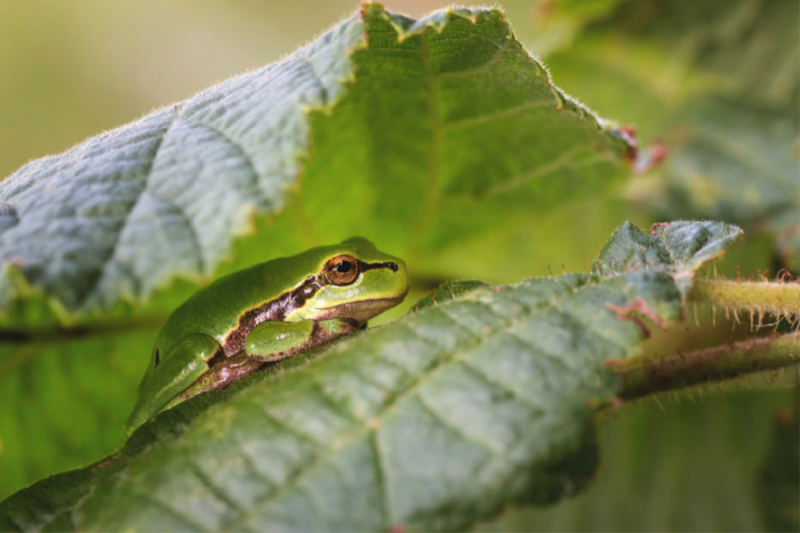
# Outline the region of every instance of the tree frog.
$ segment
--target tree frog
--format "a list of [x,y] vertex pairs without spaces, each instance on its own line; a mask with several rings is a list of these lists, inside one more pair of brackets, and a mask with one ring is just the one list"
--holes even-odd
[[402,301],[409,288],[404,261],[378,251],[372,243],[362,238],[352,238],[339,244],[314,248],[293,257],[276,259],[224,277],[195,293],[169,317],[156,339],[148,368],[139,389],[139,398],[126,424],[126,431],[130,434],[158,412],[172,407],[202,392],[223,389],[235,381],[265,366],[362,329],[368,320]]

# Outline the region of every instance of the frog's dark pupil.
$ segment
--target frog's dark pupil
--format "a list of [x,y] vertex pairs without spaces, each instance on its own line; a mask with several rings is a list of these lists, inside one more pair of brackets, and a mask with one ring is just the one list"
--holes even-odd
[[336,270],[341,273],[345,273],[349,271],[352,267],[351,263],[348,261],[340,261],[336,266]]

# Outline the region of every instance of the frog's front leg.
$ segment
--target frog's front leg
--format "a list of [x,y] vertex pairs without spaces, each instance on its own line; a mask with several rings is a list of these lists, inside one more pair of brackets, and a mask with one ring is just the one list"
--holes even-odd
[[360,329],[359,324],[352,320],[344,319],[330,319],[326,320],[306,320],[295,322],[267,321],[252,329],[247,338],[245,345],[245,351],[249,357],[265,362],[272,362],[281,360],[347,335],[354,333]]
[[159,357],[160,362],[148,371],[141,385],[139,399],[126,424],[126,430],[129,435],[137,428],[169,404],[171,400],[193,383],[209,369],[207,361],[222,349],[214,338],[202,333],[195,333],[189,335],[171,350]]

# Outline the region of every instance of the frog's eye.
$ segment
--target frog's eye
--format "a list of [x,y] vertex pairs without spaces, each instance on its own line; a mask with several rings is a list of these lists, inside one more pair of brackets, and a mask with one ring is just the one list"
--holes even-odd
[[349,255],[340,255],[331,259],[325,264],[324,273],[327,279],[334,285],[347,285],[354,282],[358,276],[358,263],[356,259]]

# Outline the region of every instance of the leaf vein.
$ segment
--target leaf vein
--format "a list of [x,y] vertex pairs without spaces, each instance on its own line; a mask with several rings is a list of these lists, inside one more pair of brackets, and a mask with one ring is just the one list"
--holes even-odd
[[458,363],[462,365],[466,371],[488,384],[513,397],[529,407],[538,415],[544,412],[543,408],[531,401],[531,399],[521,394],[517,391],[509,387],[505,384],[492,378],[481,369],[473,364],[467,359],[461,359]]
[[299,431],[294,427],[288,424],[275,415],[269,412],[267,405],[261,411],[264,416],[281,429],[303,441],[312,444],[316,447],[324,447],[326,445],[313,437],[305,433]]
[[370,432],[370,442],[375,460],[376,476],[378,482],[378,486],[381,496],[381,500],[384,519],[384,524],[394,524],[394,514],[389,493],[389,483],[388,479],[389,475],[388,468],[384,460],[384,452],[378,441],[378,431],[374,430]]
[[463,441],[471,443],[487,452],[491,455],[500,455],[502,450],[497,450],[489,443],[478,439],[469,434],[464,430],[447,418],[432,405],[430,399],[425,397],[424,392],[417,391],[416,396],[420,405],[423,409],[432,419],[436,421],[442,426],[460,437]]
[[239,502],[236,501],[227,494],[206,474],[195,461],[190,461],[190,467],[193,473],[203,485],[213,493],[215,497],[229,507],[238,511],[241,513],[244,509]]
[[489,122],[517,114],[522,111],[542,107],[552,106],[554,104],[551,101],[535,100],[487,114],[446,122],[441,126],[446,130],[452,130],[471,127]]
[[147,493],[143,493],[137,492],[137,495],[141,498],[148,501],[156,507],[160,509],[175,518],[189,527],[186,529],[191,529],[199,531],[210,532],[214,531],[201,522],[196,522],[186,515],[160,499],[153,496]]

